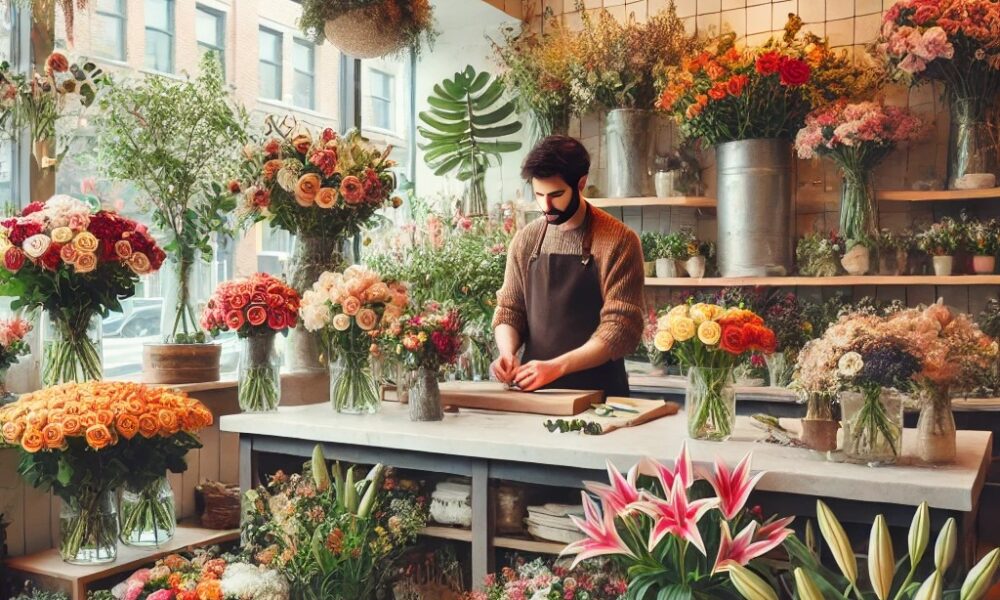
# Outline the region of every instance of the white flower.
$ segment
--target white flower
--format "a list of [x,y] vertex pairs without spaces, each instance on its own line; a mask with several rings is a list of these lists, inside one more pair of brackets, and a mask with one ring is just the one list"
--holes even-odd
[[24,251],[27,256],[33,259],[38,259],[47,251],[51,243],[51,239],[44,234],[36,234],[26,239],[22,245]]
[[278,171],[276,178],[278,183],[284,191],[291,193],[294,190],[295,186],[298,181],[298,173],[290,169],[283,168]]
[[287,600],[289,596],[286,580],[276,571],[259,568],[245,563],[233,563],[226,567],[220,582],[223,595],[228,598],[232,597],[241,600]]
[[318,331],[323,329],[329,324],[330,318],[329,310],[322,304],[311,304],[309,305],[303,304],[300,311],[303,319],[303,326],[310,331]]
[[864,362],[860,354],[856,352],[847,352],[838,360],[838,371],[841,376],[848,378],[852,378],[858,374],[864,366]]

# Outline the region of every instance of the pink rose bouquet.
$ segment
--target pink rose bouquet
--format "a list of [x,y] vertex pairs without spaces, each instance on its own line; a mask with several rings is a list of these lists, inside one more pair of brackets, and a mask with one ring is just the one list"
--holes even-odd
[[[28,354],[30,350],[25,338],[32,328],[29,322],[20,317],[0,320],[0,373],[4,372],[17,362],[19,357]],[[4,377],[0,374],[0,385],[2,385]]]

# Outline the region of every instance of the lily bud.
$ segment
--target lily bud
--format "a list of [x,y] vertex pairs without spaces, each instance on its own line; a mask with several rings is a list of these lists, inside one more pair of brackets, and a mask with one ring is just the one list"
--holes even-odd
[[929,508],[927,502],[922,502],[918,507],[914,515],[908,534],[908,549],[911,567],[915,569],[921,560],[929,542],[930,529],[930,521]]
[[344,505],[348,512],[352,514],[356,514],[358,505],[358,492],[355,484],[354,475],[354,466],[351,466],[347,471],[345,483],[344,500]]
[[935,547],[934,561],[937,572],[943,575],[951,565],[955,555],[957,547],[957,532],[956,523],[954,518],[948,518],[938,536]]
[[920,587],[914,596],[912,600],[941,600],[943,591],[943,580],[940,572],[935,571]]
[[730,579],[740,594],[748,600],[778,600],[777,596],[771,587],[761,578],[745,567],[735,564],[730,564],[729,569]]
[[810,576],[799,566],[794,572],[794,576],[796,584],[796,590],[800,600],[824,600],[822,594]]
[[1000,565],[1000,548],[994,548],[970,570],[962,586],[961,591],[960,600],[978,600],[984,596],[992,582],[997,570]]
[[315,485],[318,491],[322,492],[327,490],[330,485],[330,480],[327,472],[327,468],[321,445],[317,444],[314,448],[311,461],[311,469]]
[[868,561],[868,571],[873,590],[879,600],[885,600],[890,596],[895,567],[895,562],[890,534],[883,515],[878,515],[873,524],[869,540]]
[[825,503],[818,499],[817,506],[818,523],[823,537],[826,541],[842,573],[850,583],[855,584],[857,580],[857,560],[848,538],[842,526],[833,513]]

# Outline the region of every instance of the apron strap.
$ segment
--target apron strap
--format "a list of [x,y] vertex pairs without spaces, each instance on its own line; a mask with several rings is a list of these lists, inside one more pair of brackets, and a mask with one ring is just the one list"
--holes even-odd
[[593,231],[591,225],[591,206],[587,202],[585,219],[583,224],[584,230],[582,246],[581,264],[585,266],[589,264],[592,258],[592,251]]
[[547,221],[543,226],[541,233],[539,236],[532,253],[530,256],[529,262],[533,261],[539,257],[548,226]]

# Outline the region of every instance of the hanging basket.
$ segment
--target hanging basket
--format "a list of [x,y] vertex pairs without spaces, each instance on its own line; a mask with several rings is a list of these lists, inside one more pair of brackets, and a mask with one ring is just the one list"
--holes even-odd
[[400,29],[386,30],[382,25],[376,15],[362,9],[345,14],[326,22],[324,29],[325,37],[340,50],[353,57],[364,59],[378,58],[402,50],[406,44],[406,39]]

